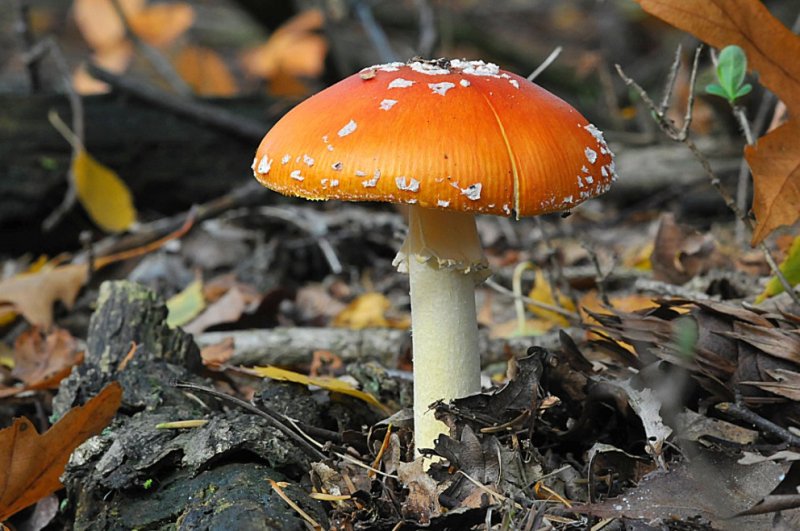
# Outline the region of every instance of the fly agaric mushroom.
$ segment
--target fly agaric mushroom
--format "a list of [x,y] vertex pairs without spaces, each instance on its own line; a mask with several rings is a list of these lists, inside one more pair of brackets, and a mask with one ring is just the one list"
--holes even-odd
[[613,157],[601,133],[570,105],[524,78],[482,61],[437,60],[379,65],[362,70],[304,101],[281,118],[262,140],[252,166],[255,177],[267,187],[282,194],[316,200],[378,201],[409,204],[409,233],[393,264],[410,275],[414,385],[415,447],[430,448],[446,426],[435,419],[429,407],[434,401],[455,399],[480,391],[480,366],[474,287],[489,273],[476,229],[475,214],[530,216],[569,209],[608,190],[616,176]]

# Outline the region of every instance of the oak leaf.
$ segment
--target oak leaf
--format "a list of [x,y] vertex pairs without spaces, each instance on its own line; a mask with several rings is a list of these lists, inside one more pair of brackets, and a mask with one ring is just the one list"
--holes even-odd
[[35,273],[25,273],[14,276],[0,282],[0,310],[11,309],[19,313],[30,323],[45,329],[49,328],[53,320],[53,304],[57,301],[63,303],[68,309],[72,306],[81,288],[88,279],[88,266],[84,264],[69,264],[41,270]]
[[12,377],[23,382],[23,386],[0,389],[0,397],[11,396],[26,390],[45,389],[57,388],[59,382],[71,372],[72,367],[82,361],[82,353],[78,351],[77,342],[67,330],[61,329],[55,329],[45,336],[36,326],[20,334],[15,342],[14,349],[14,367],[11,373]]
[[121,403],[122,389],[119,383],[113,382],[101,390],[99,394],[84,405],[70,410],[44,434],[38,434],[33,424],[26,418],[17,418],[10,427],[0,431],[0,523],[12,515],[63,487],[59,479],[73,451],[88,438],[98,433],[110,423]]
[[242,57],[242,64],[244,71],[253,76],[265,79],[271,79],[280,75],[288,75],[292,77],[314,77],[322,72],[327,51],[327,42],[323,37],[314,33],[321,28],[325,18],[319,9],[311,9],[298,14],[276,30],[264,44],[246,51]]
[[[755,0],[637,0],[644,10],[674,26],[690,33],[712,46],[719,48],[735,44],[745,50],[751,71],[758,72],[761,83],[774,92],[788,107],[792,116],[797,116],[800,110],[800,36],[794,34],[769,12],[762,2]],[[758,244],[777,227],[794,223],[800,218],[800,157],[800,125],[795,118],[761,138],[755,144],[745,149],[745,156],[752,170],[754,182],[753,210],[757,221],[751,244]]]
[[189,85],[196,95],[212,97],[230,97],[235,95],[238,89],[235,79],[221,57],[212,50],[203,47],[193,46],[187,46],[180,51],[174,60],[176,69],[180,75]]

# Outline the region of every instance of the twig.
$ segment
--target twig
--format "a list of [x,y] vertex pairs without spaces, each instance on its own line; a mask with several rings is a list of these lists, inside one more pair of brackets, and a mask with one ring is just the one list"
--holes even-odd
[[681,63],[682,49],[682,45],[679,44],[676,49],[675,55],[671,65],[666,84],[666,87],[659,107],[659,111],[662,115],[665,114],[669,107],[670,100],[673,92],[678,71]]
[[323,460],[328,457],[318,450],[302,437],[285,425],[283,421],[278,414],[267,409],[261,409],[245,401],[212,388],[185,382],[176,382],[175,387],[181,389],[186,389],[207,394],[223,400],[228,401],[246,410],[263,418],[273,427],[280,431],[299,446],[309,457],[319,460]]
[[279,219],[292,224],[311,235],[315,240],[317,245],[322,253],[330,268],[332,273],[339,275],[343,270],[342,265],[332,245],[326,236],[328,232],[327,226],[322,218],[316,216],[312,217],[308,216],[306,211],[290,210],[279,207],[263,206],[256,211],[265,216]]
[[[198,206],[193,207],[187,211],[170,217],[158,219],[140,226],[136,233],[132,233],[121,237],[112,235],[97,242],[93,245],[93,251],[97,257],[98,267],[103,260],[105,256],[114,253],[118,255],[128,249],[136,249],[166,235],[178,231],[185,226],[187,219],[192,219],[194,224],[216,216],[228,210],[256,203],[268,190],[253,180],[220,197]],[[86,261],[88,258],[84,252],[76,256],[75,261]]]
[[354,7],[357,16],[377,52],[381,62],[386,63],[397,61],[398,57],[392,48],[388,38],[382,27],[377,22],[368,3],[364,0],[356,0]]
[[715,405],[716,409],[730,417],[754,425],[759,429],[795,447],[800,447],[800,436],[795,435],[788,430],[770,421],[741,405],[729,402],[725,402]]
[[[21,40],[26,50],[32,49],[35,44],[35,38],[31,26],[29,0],[16,0],[17,7],[18,21],[16,28]],[[34,61],[30,61],[26,63],[26,67],[31,87],[31,93],[38,93],[41,89],[41,79],[39,71],[39,58]]]
[[157,107],[165,109],[177,115],[188,117],[239,137],[250,142],[260,140],[269,128],[268,124],[247,118],[204,103],[188,100],[176,95],[165,92],[125,77],[116,75],[90,62],[87,66],[88,73],[97,79],[104,82],[121,91],[128,93]]
[[513,291],[501,285],[492,279],[485,280],[485,284],[499,293],[503,294],[516,300],[517,299],[536,307],[559,314],[567,319],[571,322],[579,325],[581,321],[579,314],[566,310],[560,307],[544,303],[525,296],[515,294]]
[[[67,62],[58,44],[51,36],[40,41],[27,52],[23,59],[26,64],[38,63],[44,56],[49,54],[53,59],[68,97],[72,118],[72,130],[66,127],[60,128],[53,121],[52,117],[55,113],[49,115],[53,124],[71,145],[72,149],[71,157],[73,162],[84,145],[84,111],[81,98],[73,88],[70,81],[71,76]],[[75,177],[70,169],[68,173],[68,188],[60,205],[53,210],[43,221],[41,226],[43,231],[48,232],[54,228],[72,208],[76,202],[77,196],[75,185]],[[58,123],[63,124],[60,118]]]
[[[774,105],[776,98],[772,92],[765,91],[762,97],[756,112],[752,127],[752,131],[759,135],[764,133],[768,112]],[[750,172],[750,168],[746,160],[742,158],[740,164],[737,182],[737,205],[743,212],[746,208],[746,200],[749,192]],[[738,244],[742,247],[746,242],[747,237],[746,232],[747,228],[745,224],[741,219],[737,218],[735,230],[735,238]]]
[[419,33],[416,51],[417,55],[424,57],[431,57],[437,40],[437,32],[435,22],[435,14],[428,0],[415,0],[415,5],[417,9],[419,24]]
[[597,254],[593,245],[588,242],[582,242],[582,246],[589,254],[592,263],[596,272],[595,281],[601,300],[605,306],[612,307],[612,305],[608,296],[606,288],[606,280],[609,273],[603,273]]
[[527,78],[528,81],[533,81],[547,68],[555,61],[563,50],[563,46],[557,46],[548,56]]
[[[687,104],[687,111],[683,126],[679,131],[674,124],[666,118],[665,113],[658,108],[645,90],[632,79],[626,75],[620,65],[616,65],[617,72],[627,86],[633,88],[645,103],[653,114],[658,125],[669,138],[677,142],[684,143],[692,153],[694,157],[701,165],[711,184],[719,194],[728,208],[752,230],[754,225],[752,219],[739,207],[734,199],[722,185],[720,180],[712,168],[708,160],[689,136],[694,97],[694,84],[698,67],[699,56],[702,46],[696,50],[690,78],[690,89]],[[758,245],[772,271],[794,303],[800,306],[800,296],[794,290],[779,268],[766,244],[762,241]]]
[[160,52],[141,39],[133,30],[119,0],[111,0],[112,5],[123,26],[126,36],[140,52],[151,65],[158,74],[179,94],[184,97],[189,97],[193,95],[192,89],[177,73],[172,66]]

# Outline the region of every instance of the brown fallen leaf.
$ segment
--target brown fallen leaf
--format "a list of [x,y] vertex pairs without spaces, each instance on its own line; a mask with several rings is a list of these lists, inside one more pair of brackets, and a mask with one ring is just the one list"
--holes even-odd
[[235,352],[235,343],[233,337],[227,337],[219,342],[207,346],[201,349],[201,356],[203,364],[207,367],[214,370],[218,369],[224,364],[228,362]]
[[236,81],[220,55],[210,49],[197,46],[187,46],[180,51],[174,60],[176,70],[189,85],[196,95],[212,97],[230,97],[235,95],[238,90]]
[[277,76],[284,75],[292,78],[317,76],[322,72],[327,51],[327,41],[315,32],[322,28],[325,19],[320,9],[312,9],[303,12],[292,18],[274,32],[267,42],[244,53],[241,58],[243,70],[252,76],[264,79],[271,79]]
[[14,368],[11,375],[22,382],[24,386],[0,389],[0,397],[10,396],[26,390],[56,388],[61,380],[69,374],[73,366],[81,362],[83,356],[81,352],[77,351],[77,345],[75,340],[67,330],[57,329],[46,335],[35,327],[24,332],[17,338],[14,348]]
[[[645,11],[689,33],[717,48],[735,44],[741,46],[746,53],[750,70],[758,73],[761,83],[774,92],[787,106],[791,115],[796,117],[800,110],[800,37],[794,34],[769,12],[765,5],[757,0],[637,0]],[[794,118],[758,140],[756,144],[745,148],[745,155],[753,173],[754,185],[753,209],[757,222],[752,239],[754,245],[760,242],[778,226],[791,224],[800,219],[800,166],[800,123]]]
[[72,452],[88,438],[98,433],[110,423],[121,403],[122,389],[118,382],[111,382],[83,406],[73,408],[45,433],[40,435],[29,419],[16,418],[11,426],[0,431],[0,470],[5,471],[0,476],[0,523],[12,515],[62,487],[59,479]]
[[199,315],[182,328],[186,331],[193,334],[198,334],[215,325],[226,323],[232,323],[238,321],[245,312],[252,309],[257,306],[260,301],[260,297],[253,298],[251,295],[240,290],[238,286],[234,286],[224,295],[215,302],[206,307]]
[[53,304],[58,301],[64,304],[67,308],[71,308],[81,288],[88,278],[88,266],[84,264],[69,264],[45,269],[35,273],[25,273],[14,276],[0,282],[0,309],[11,309],[19,313],[31,324],[47,330],[52,325],[53,317]]
[[654,244],[653,252],[650,259],[655,279],[680,285],[685,283],[695,276],[701,275],[713,268],[726,265],[727,259],[718,251],[716,243],[710,235],[701,233],[691,228],[677,223],[672,213],[662,215]]

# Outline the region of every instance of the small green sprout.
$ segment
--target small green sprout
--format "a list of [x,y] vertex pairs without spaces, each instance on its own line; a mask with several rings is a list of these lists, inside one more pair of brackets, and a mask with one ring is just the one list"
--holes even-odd
[[747,71],[747,59],[744,50],[740,47],[736,45],[729,45],[722,49],[718,57],[716,69],[716,74],[718,83],[711,83],[706,86],[706,92],[710,94],[724,98],[732,105],[740,98],[751,92],[752,88],[751,84],[743,82]]
[[153,479],[148,478],[148,479],[145,480],[143,486],[145,490],[150,490],[148,489],[152,488],[154,482]]

